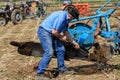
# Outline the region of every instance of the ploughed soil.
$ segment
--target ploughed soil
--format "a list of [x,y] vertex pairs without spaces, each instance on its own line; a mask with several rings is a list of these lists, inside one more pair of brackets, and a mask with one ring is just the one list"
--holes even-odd
[[[30,20],[25,20],[20,24],[14,25],[10,22],[5,26],[4,27],[0,27],[0,80],[35,80],[36,76],[36,69],[38,64],[42,57],[38,57],[27,55],[23,55],[18,52],[18,47],[13,46],[9,43],[12,41],[23,42],[30,42],[32,41],[36,43],[40,43],[38,39],[37,34],[38,25],[40,22],[40,21],[32,19]],[[60,75],[55,78],[52,78],[52,80],[120,80],[120,60],[119,55],[115,55],[112,60],[108,61],[109,62],[105,65],[99,65],[95,62],[94,61],[82,60],[79,58],[70,59],[69,61],[65,59],[65,63],[67,68],[69,72],[68,74]],[[47,69],[51,71],[57,68],[57,59],[53,57]],[[103,39],[100,37],[99,36],[96,40],[96,41],[103,42],[106,40],[104,39]],[[116,26],[116,20],[112,19],[109,20],[113,23],[110,25]],[[74,52],[73,53],[74,55]]]

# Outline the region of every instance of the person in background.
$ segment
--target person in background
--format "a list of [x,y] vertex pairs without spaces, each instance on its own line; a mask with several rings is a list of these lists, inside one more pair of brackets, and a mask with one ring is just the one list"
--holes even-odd
[[6,2],[5,11],[9,11],[10,9],[10,5],[7,3]]
[[79,47],[80,47],[78,43],[73,39],[68,31],[68,26],[69,22],[73,19],[77,19],[79,18],[79,14],[78,10],[74,7],[70,7],[66,10],[68,11],[58,11],[54,12],[45,19],[39,26],[38,30],[37,34],[38,32],[38,37],[41,43],[42,47],[44,51],[43,57],[42,58],[39,64],[37,71],[37,77],[40,77],[40,79],[51,78],[49,77],[45,74],[46,70],[47,66],[48,68],[49,62],[50,62],[53,55],[54,50],[55,51],[57,56],[57,61],[58,65],[57,63],[58,70],[60,73],[64,73],[66,71],[66,67],[64,62],[64,58],[65,48],[62,42],[66,42],[70,41],[73,45],[74,44],[75,49],[79,49]]
[[39,19],[41,15],[42,16],[43,16],[45,12],[44,7],[43,9],[43,4],[41,3],[40,2],[37,6],[38,10],[36,14],[36,19]]
[[25,6],[23,2],[21,2],[20,6],[22,10],[26,7]]

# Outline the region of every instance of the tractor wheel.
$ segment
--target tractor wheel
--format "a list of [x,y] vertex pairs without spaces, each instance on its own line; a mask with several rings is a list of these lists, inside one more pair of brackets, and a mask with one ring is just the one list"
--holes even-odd
[[0,26],[5,26],[7,22],[5,18],[1,17],[0,20]]
[[26,7],[24,10],[25,16],[28,16],[29,15],[31,10],[30,9]]
[[20,10],[19,9],[15,9],[15,11],[14,9],[11,15],[11,19],[13,24],[18,24],[22,22],[23,20],[22,14]]

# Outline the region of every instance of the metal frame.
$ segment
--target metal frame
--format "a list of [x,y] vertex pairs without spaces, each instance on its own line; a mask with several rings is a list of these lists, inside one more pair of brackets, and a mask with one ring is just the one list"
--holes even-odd
[[[119,30],[116,29],[115,31],[111,31],[111,29],[109,19],[110,17],[120,5],[120,2],[117,3],[115,7],[116,8],[110,9],[108,10],[103,13],[101,13],[101,11],[105,6],[111,2],[111,0],[108,0],[106,3],[97,10],[95,15],[93,16],[92,16],[81,18],[80,17],[78,21],[76,19],[71,21],[71,22],[75,22],[86,20],[90,20],[94,19],[93,23],[91,27],[92,28],[88,28],[89,26],[85,24],[77,23],[73,28],[73,25],[70,29],[69,27],[69,31],[73,38],[81,45],[83,45],[84,48],[88,50],[89,50],[94,42],[94,39],[93,34],[95,33],[97,24],[100,23],[100,30],[101,28],[100,36],[104,37],[108,40],[112,42],[114,42],[115,45],[113,46],[115,51],[119,50],[120,42],[120,34]],[[103,17],[105,20],[104,22],[102,19]],[[88,46],[89,45],[84,45],[87,44],[92,44]],[[103,26],[106,25],[106,27]],[[82,39],[82,43],[81,41]],[[88,42],[85,42],[86,41]]]

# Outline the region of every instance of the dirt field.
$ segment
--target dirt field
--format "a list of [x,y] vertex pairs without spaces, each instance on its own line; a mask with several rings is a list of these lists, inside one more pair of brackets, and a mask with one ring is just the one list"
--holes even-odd
[[[38,27],[37,25],[38,21],[34,20],[25,20],[21,23],[23,24],[14,25],[10,22],[4,27],[0,27],[0,64],[0,80],[35,80],[36,73],[36,69],[34,69],[35,64],[37,64],[41,58],[42,57],[37,57],[22,55],[18,53],[17,48],[18,47],[12,46],[10,44],[11,41],[26,42],[32,41],[37,42],[39,42],[36,32]],[[78,59],[72,59],[69,61],[65,61],[66,65],[68,69],[75,72],[75,74],[68,74],[51,79],[54,80],[120,80],[120,60],[119,55],[117,55],[111,60],[107,66],[100,69],[97,69],[95,64],[94,63],[94,62],[87,61]],[[48,69],[51,70],[57,67],[57,62],[55,58],[53,58],[49,65]]]
[[[37,42],[39,42],[37,35],[38,23],[40,23],[36,20],[32,20],[32,19],[30,20],[25,20],[20,24],[14,25],[10,22],[4,27],[0,27],[0,80],[35,80],[36,73],[36,69],[35,68],[36,64],[40,61],[41,57],[28,56],[19,54],[17,50],[17,47],[10,45],[10,43],[11,41],[26,42],[32,41]],[[105,66],[101,66],[101,68],[97,68],[99,67],[93,62],[84,60],[76,59],[72,59],[69,61],[65,61],[65,63],[67,67],[70,71],[74,72],[74,74],[66,74],[62,76],[58,76],[57,78],[53,78],[52,80],[120,80],[120,60],[119,55],[115,55],[112,60],[107,63],[109,64]],[[51,69],[57,68],[57,60],[54,58],[53,58],[50,63],[48,67],[48,70],[53,70]],[[111,19],[111,25],[117,24],[115,23],[117,22],[113,19]]]

